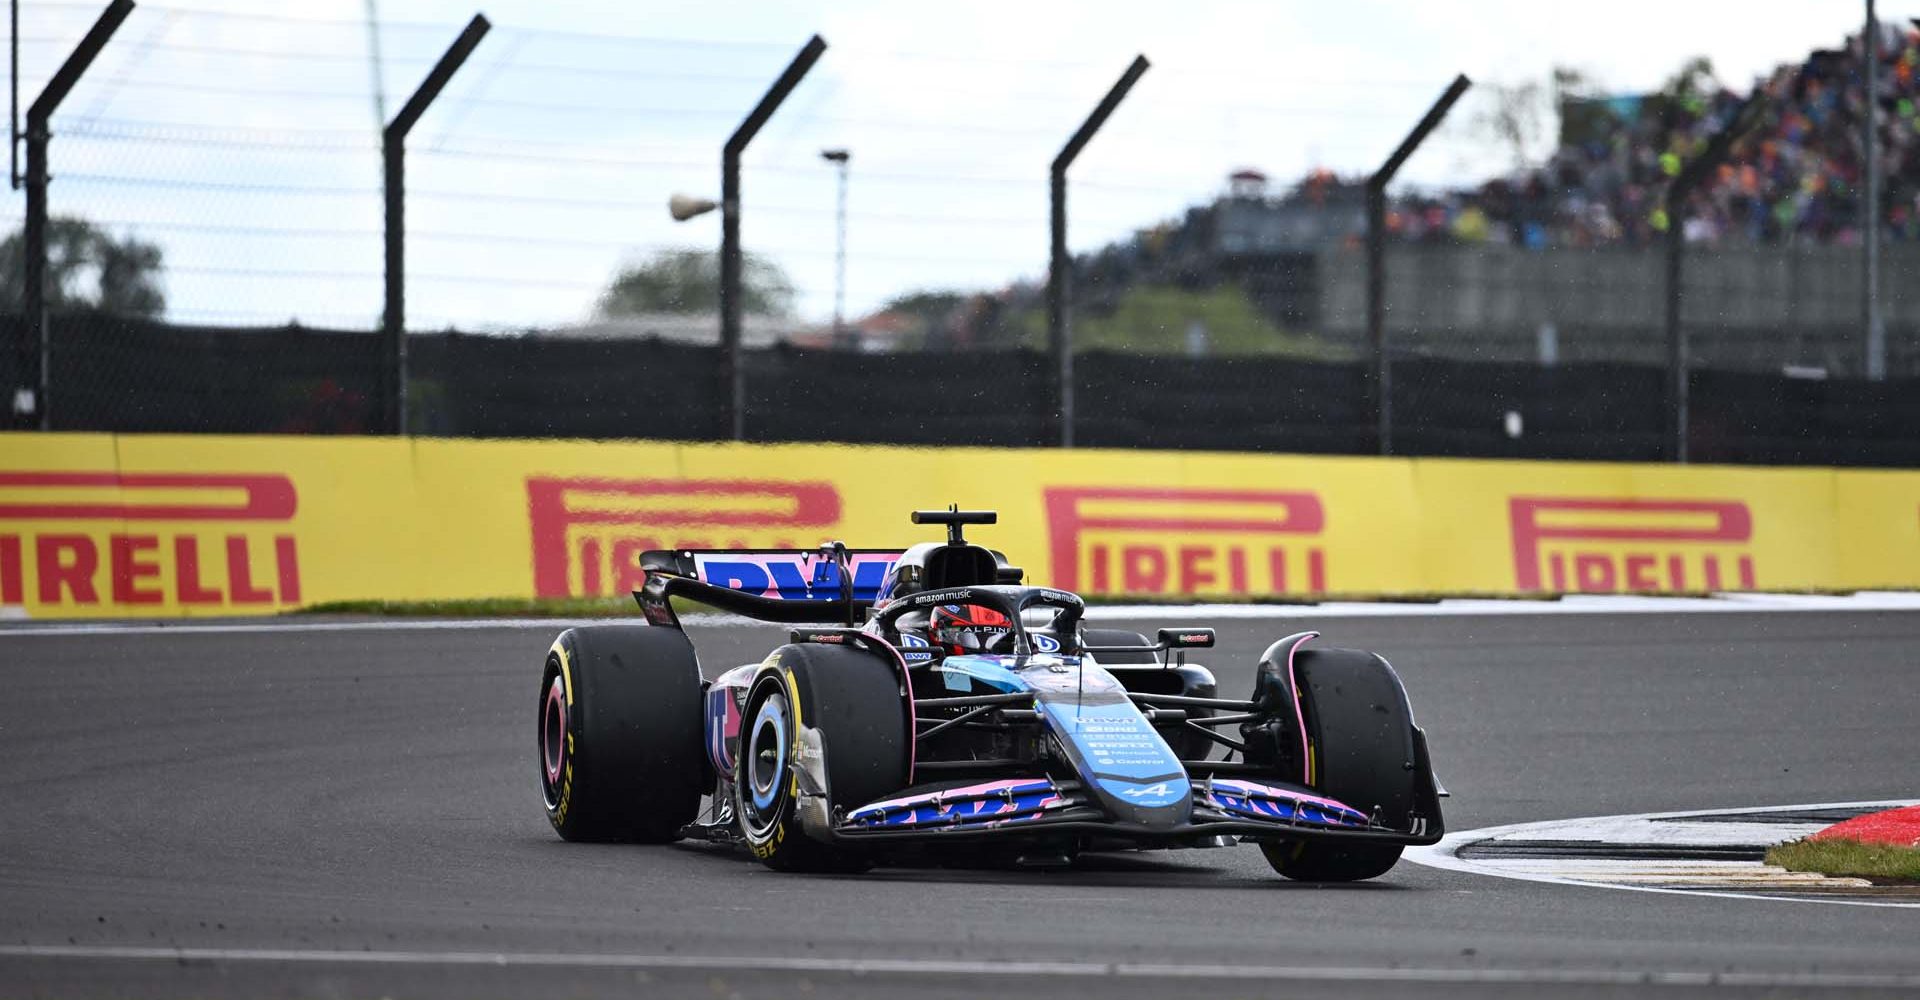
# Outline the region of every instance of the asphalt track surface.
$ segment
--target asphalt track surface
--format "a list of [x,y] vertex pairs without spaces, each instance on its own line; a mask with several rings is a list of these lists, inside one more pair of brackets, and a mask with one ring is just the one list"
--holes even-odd
[[[883,869],[861,877],[789,877],[715,848],[568,845],[555,839],[538,806],[532,730],[538,670],[550,627],[204,634],[0,635],[0,996],[973,996],[1014,991],[1073,996],[1297,996],[1331,991],[1354,997],[1920,996],[1920,911],[1663,895],[1492,879],[1403,864],[1376,883],[1322,888],[1277,879],[1254,848],[1102,856],[1062,872]],[[1587,815],[1890,798],[1915,795],[1920,613],[1796,613],[1326,619],[1326,641],[1383,651],[1400,669],[1446,785],[1451,829]],[[1225,621],[1211,664],[1225,694],[1249,689],[1257,651],[1295,621]],[[695,628],[707,673],[761,656],[782,634],[773,628]]]

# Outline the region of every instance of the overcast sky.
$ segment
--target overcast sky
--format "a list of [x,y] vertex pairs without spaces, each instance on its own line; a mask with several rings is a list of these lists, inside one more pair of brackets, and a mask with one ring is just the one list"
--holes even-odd
[[[668,246],[716,247],[717,216],[674,224],[664,208],[671,192],[717,196],[720,144],[812,32],[829,41],[827,53],[746,154],[744,242],[793,276],[803,319],[823,321],[833,310],[834,175],[820,149],[852,150],[848,312],[862,314],[897,293],[920,288],[990,289],[1045,271],[1047,163],[1137,51],[1154,65],[1072,170],[1071,246],[1087,251],[1212,198],[1231,169],[1255,166],[1283,184],[1318,166],[1356,175],[1375,167],[1458,71],[1485,83],[1544,79],[1554,65],[1576,66],[1617,92],[1653,89],[1691,55],[1709,56],[1722,80],[1737,85],[1858,30],[1864,6],[1847,0],[1626,0],[1582,6],[1532,0],[1010,3],[791,2],[695,3],[494,0],[484,10],[497,27],[412,134],[409,162],[409,326],[512,329],[582,319],[619,265]],[[139,7],[54,119],[52,211],[90,217],[164,246],[171,315],[185,321],[370,326],[380,314],[380,175],[365,0],[184,0]],[[390,116],[474,11],[469,0],[378,0],[386,113]],[[1400,176],[1421,187],[1472,183],[1504,168],[1507,158],[1466,127],[1477,109],[1472,96]],[[101,7],[64,1],[21,3],[22,92],[27,104]],[[1886,0],[1882,19],[1920,17],[1920,0]],[[16,191],[8,207],[15,227],[24,207]]]

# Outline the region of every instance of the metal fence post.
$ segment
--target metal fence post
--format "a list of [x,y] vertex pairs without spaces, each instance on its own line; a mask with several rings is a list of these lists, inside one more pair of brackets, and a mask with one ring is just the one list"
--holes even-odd
[[1667,188],[1661,204],[1666,223],[1666,296],[1665,319],[1669,384],[1669,426],[1673,461],[1684,464],[1690,460],[1688,436],[1690,425],[1690,348],[1681,316],[1682,300],[1685,201],[1706,175],[1726,158],[1734,142],[1754,125],[1759,112],[1768,104],[1764,91],[1755,90],[1736,111],[1730,123],[1713,137],[1699,157],[1685,165]]
[[24,357],[30,359],[26,369],[33,373],[28,382],[35,393],[34,403],[40,430],[52,431],[51,382],[51,337],[45,297],[47,255],[46,232],[48,223],[47,190],[49,179],[47,163],[51,116],[135,6],[133,0],[113,0],[47,83],[40,95],[28,108],[26,134],[26,215],[23,226],[23,280],[22,309],[26,320]]
[[826,50],[827,44],[817,33],[807,42],[723,146],[722,177],[722,235],[719,294],[722,377],[729,402],[730,440],[745,441],[746,390],[742,348],[742,297],[740,291],[743,263],[740,236],[740,159],[746,147]]
[[1460,73],[1378,170],[1368,179],[1366,187],[1366,314],[1377,444],[1380,455],[1392,455],[1391,370],[1384,322],[1385,298],[1384,256],[1386,188],[1403,164],[1441,122],[1452,107],[1471,85],[1469,78]]
[[408,357],[405,327],[405,141],[408,133],[490,29],[490,23],[483,14],[476,14],[382,133],[385,217],[384,232],[385,249],[383,331],[386,390],[383,394],[386,426],[397,436],[408,432]]
[[1878,381],[1886,378],[1886,346],[1884,320],[1879,301],[1881,260],[1880,255],[1881,192],[1882,185],[1878,130],[1879,111],[1878,74],[1880,59],[1880,41],[1874,0],[1866,0],[1866,23],[1863,32],[1863,44],[1867,70],[1864,75],[1866,104],[1861,139],[1866,164],[1863,317],[1865,328],[1865,372],[1868,379]]
[[1070,258],[1067,250],[1066,171],[1151,64],[1142,53],[1136,57],[1054,159],[1050,169],[1050,239],[1049,278],[1047,287],[1049,350],[1053,361],[1060,447],[1071,448],[1074,444],[1073,428],[1075,416],[1072,335],[1069,297],[1071,293]]

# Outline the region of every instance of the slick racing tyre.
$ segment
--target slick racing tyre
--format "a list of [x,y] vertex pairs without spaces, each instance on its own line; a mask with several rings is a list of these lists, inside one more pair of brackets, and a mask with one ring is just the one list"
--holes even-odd
[[540,688],[537,739],[542,796],[548,818],[561,837],[569,841],[628,841],[658,843],[670,841],[697,815],[705,773],[701,680],[692,645],[679,629],[623,624],[574,628],[561,633],[547,655]]
[[[1395,828],[1406,829],[1416,793],[1414,725],[1409,704],[1398,677],[1384,658],[1364,651],[1341,649],[1301,649],[1296,655],[1296,668],[1306,722],[1314,749],[1307,783],[1315,790],[1366,813]],[[1307,881],[1342,882],[1373,878],[1391,870],[1403,851],[1399,844],[1305,840],[1262,843],[1262,850],[1273,868],[1286,878]]]
[[[902,677],[896,664],[872,651],[811,643],[780,647],[760,668],[750,686],[743,714],[739,762],[735,782],[735,811],[742,835],[755,857],[776,870],[813,872],[858,871],[870,866],[870,860],[857,851],[813,839],[801,828],[799,812],[810,803],[818,809],[811,778],[801,775],[802,767],[825,777],[825,817],[872,802],[907,785],[913,735]],[[818,758],[807,744],[802,727],[819,734]]]

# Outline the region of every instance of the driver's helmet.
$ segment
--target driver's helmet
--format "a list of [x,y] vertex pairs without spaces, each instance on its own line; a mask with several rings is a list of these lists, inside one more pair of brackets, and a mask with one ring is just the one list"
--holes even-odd
[[950,604],[937,606],[932,613],[929,625],[929,638],[935,644],[954,654],[983,653],[1004,653],[1013,649],[1014,633],[1007,616],[995,610],[977,605]]

